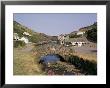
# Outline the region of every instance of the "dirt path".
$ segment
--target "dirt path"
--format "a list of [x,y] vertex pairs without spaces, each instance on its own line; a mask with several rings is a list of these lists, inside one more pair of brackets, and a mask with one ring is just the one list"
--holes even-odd
[[28,44],[21,50],[24,52],[32,52],[30,51],[34,48],[33,44]]

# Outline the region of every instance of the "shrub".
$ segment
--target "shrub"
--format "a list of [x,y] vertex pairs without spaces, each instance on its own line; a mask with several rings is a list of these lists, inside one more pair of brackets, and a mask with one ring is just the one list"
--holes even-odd
[[97,42],[97,24],[94,24],[94,25],[91,30],[86,31],[86,37],[88,40],[93,42]]
[[97,75],[97,66],[96,62],[87,60],[84,60],[84,59],[77,56],[75,56],[71,55],[68,59],[68,63],[69,62],[77,67],[77,68],[82,69],[83,72],[86,72],[87,75]]
[[77,38],[82,36],[83,35],[72,34],[68,36],[70,37],[68,38]]
[[26,45],[24,41],[14,41],[14,46],[15,48],[20,47],[22,47]]

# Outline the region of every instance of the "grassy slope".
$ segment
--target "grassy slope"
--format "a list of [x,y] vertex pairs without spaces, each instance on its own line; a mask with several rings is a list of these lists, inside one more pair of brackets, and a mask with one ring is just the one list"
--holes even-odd
[[37,62],[35,62],[36,57],[35,56],[35,55],[31,53],[33,52],[28,52],[24,51],[21,49],[14,48],[14,63],[13,61],[14,65],[14,69],[13,67],[14,71],[13,69],[14,73],[12,74],[17,75],[32,75],[43,74],[42,69],[41,71],[39,64],[38,66]]

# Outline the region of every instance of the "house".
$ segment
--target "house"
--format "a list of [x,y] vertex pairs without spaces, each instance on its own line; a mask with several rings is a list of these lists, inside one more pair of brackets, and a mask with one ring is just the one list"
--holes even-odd
[[19,37],[17,33],[14,33],[13,36],[14,41],[15,40],[19,40]]
[[86,32],[83,31],[79,31],[78,30],[77,35],[82,35]]
[[91,27],[83,27],[82,29],[81,27],[77,33],[77,35],[82,35],[87,31],[91,29]]
[[20,41],[24,41],[26,44],[30,42],[29,41],[28,38],[24,37],[22,37],[20,38],[17,33],[14,33],[13,38],[15,40]]
[[87,39],[83,37],[81,38],[73,38],[75,39],[71,42],[73,46],[77,46],[80,47],[86,44],[87,40]]
[[24,32],[23,35],[31,36],[28,32]]
[[79,31],[85,32],[92,29],[94,25],[95,27],[97,24],[98,23],[94,23],[94,24],[89,26],[80,28]]
[[72,45],[75,46],[77,42],[71,42]]
[[24,37],[20,38],[22,39],[18,39],[25,42],[26,44],[30,42],[29,41],[28,38]]
[[79,42],[71,42],[73,46],[77,46],[80,47],[84,45],[85,43],[86,42],[82,42],[78,41]]
[[65,38],[63,34],[62,34],[58,36],[59,43],[62,45],[64,44]]

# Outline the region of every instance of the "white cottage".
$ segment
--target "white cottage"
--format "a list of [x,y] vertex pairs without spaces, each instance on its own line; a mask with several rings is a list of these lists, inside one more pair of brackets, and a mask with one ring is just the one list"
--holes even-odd
[[14,33],[13,36],[14,41],[15,40],[19,40],[19,37],[17,33]]
[[77,35],[82,35],[86,32],[80,31],[79,31],[78,30]]
[[24,32],[23,35],[31,36],[28,32]]
[[30,42],[29,41],[28,38],[24,37],[20,38],[22,39],[18,39],[25,42],[26,44]]
[[80,47],[86,44],[87,40],[87,39],[83,37],[84,38],[74,38],[74,40],[70,43],[74,46]]
[[71,43],[74,47],[76,44],[76,42],[71,42]]

